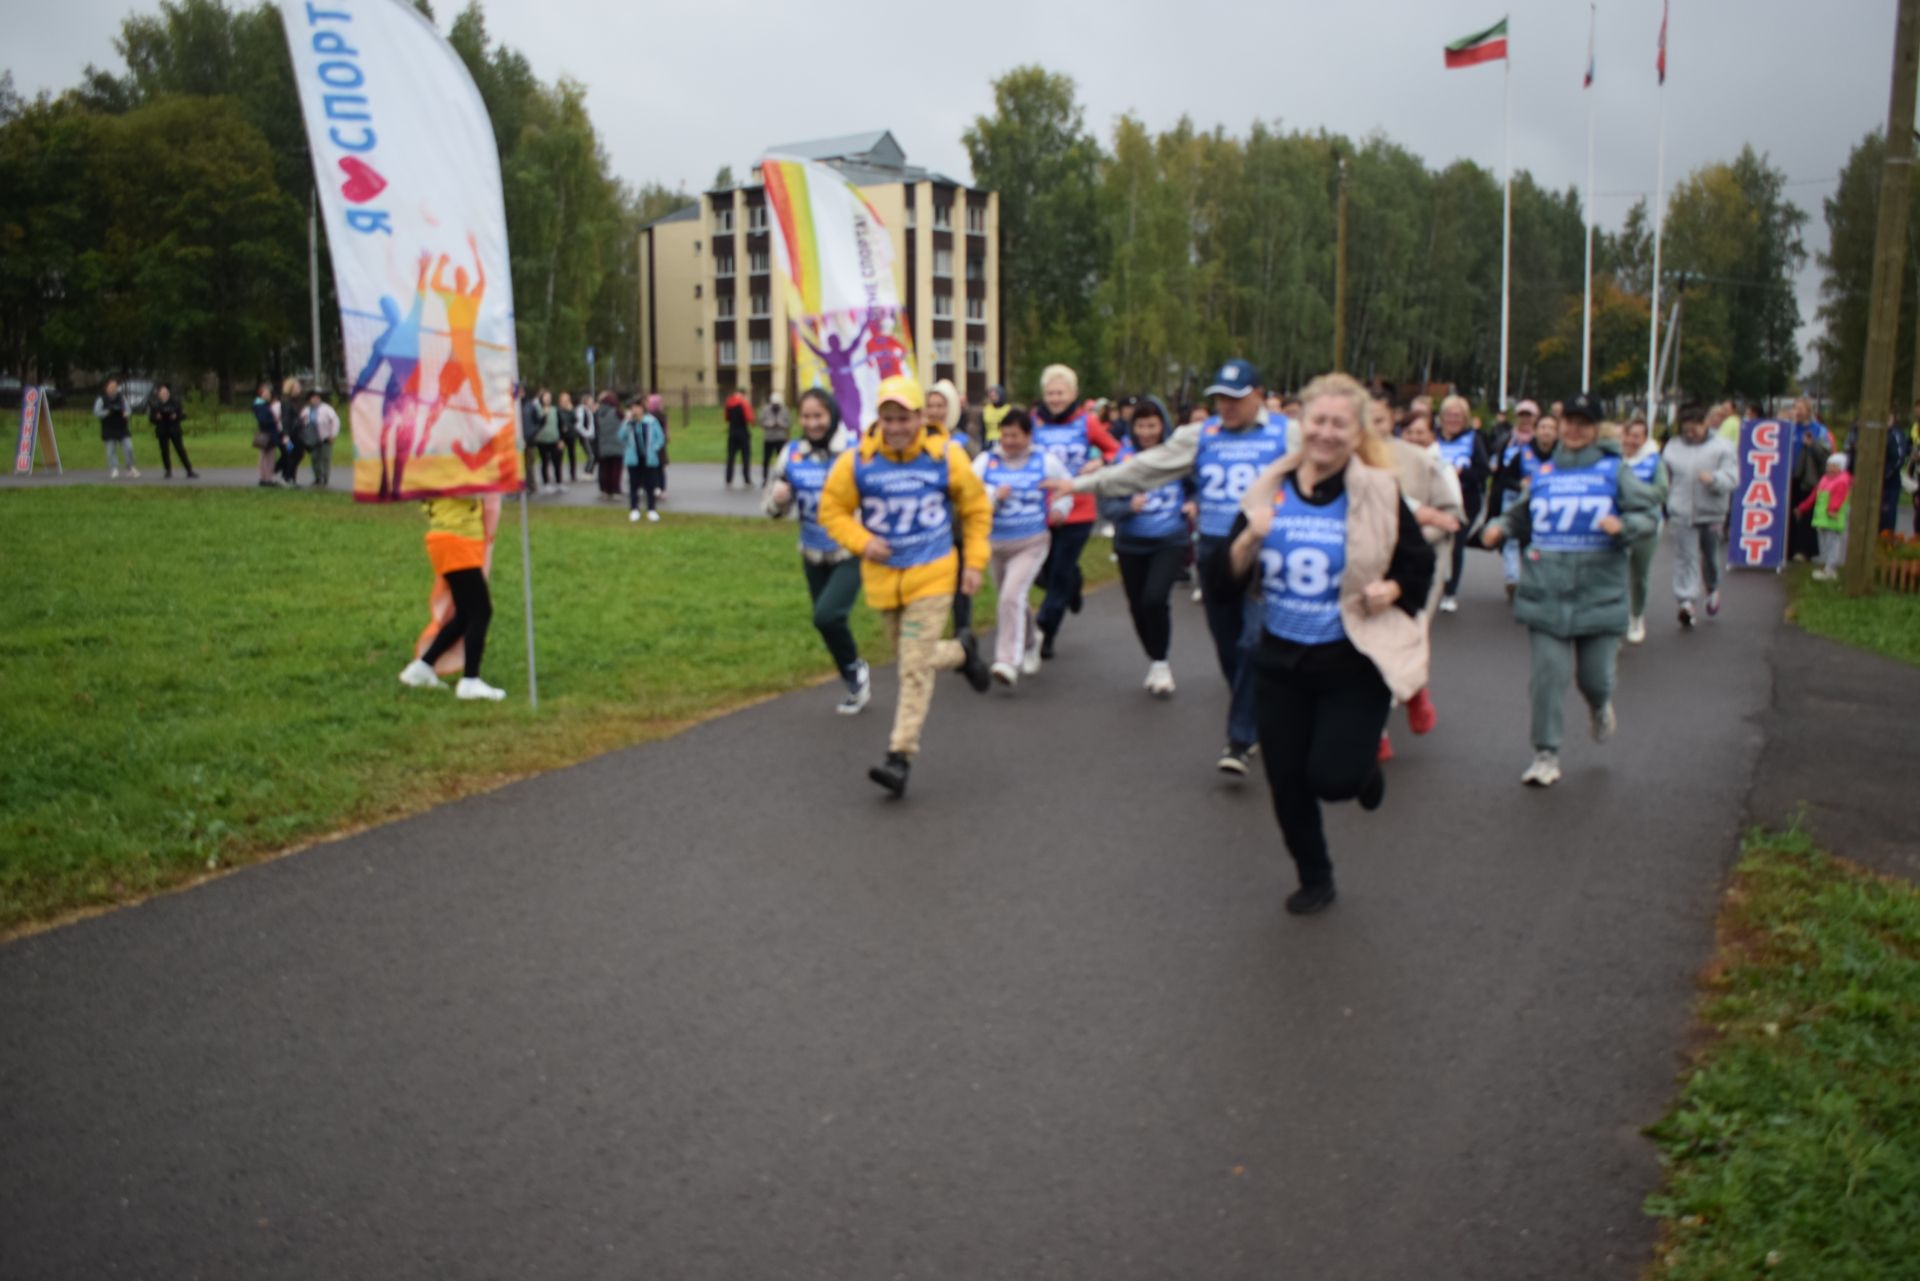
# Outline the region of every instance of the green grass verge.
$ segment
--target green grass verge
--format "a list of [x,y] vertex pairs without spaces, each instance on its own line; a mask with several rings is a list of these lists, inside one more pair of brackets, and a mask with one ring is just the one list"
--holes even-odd
[[[188,452],[196,468],[251,468],[257,466],[257,454],[250,444],[255,424],[250,410],[219,409],[207,404],[190,402],[183,426]],[[668,410],[672,429],[671,459],[676,462],[723,462],[725,457],[725,425],[718,407],[696,407],[685,415],[674,405]],[[87,409],[61,409],[53,415],[64,466],[70,470],[105,470],[105,458],[97,421]],[[133,431],[137,466],[159,470],[160,462],[157,443],[145,416],[135,416]],[[350,444],[336,446],[339,463],[350,459]],[[756,430],[754,441],[756,471],[760,438]]]
[[1877,591],[1863,597],[1849,597],[1839,583],[1812,581],[1809,566],[1795,565],[1788,571],[1789,617],[1808,632],[1912,664],[1920,665],[1920,596]]
[[[510,505],[497,546],[486,676],[511,691],[506,704],[478,705],[401,687],[394,678],[423,627],[430,580],[419,507],[353,505],[303,492],[127,490],[85,486],[0,494],[0,596],[9,606],[0,648],[8,695],[0,705],[0,933],[79,908],[121,901],[349,827],[392,818],[493,784],[664,734],[714,712],[823,678],[830,667],[811,625],[791,524],[682,516],[633,527],[619,511],[538,508],[532,528],[542,700],[537,715],[527,707],[518,518]],[[853,620],[865,654],[885,662],[877,619],[862,605]],[[1091,581],[1114,577],[1103,542],[1084,556]],[[990,589],[978,608],[991,619]]]
[[1652,1276],[1662,1281],[1763,1277],[1853,1281],[1920,1275],[1920,889],[1873,876],[1822,854],[1800,833],[1750,836],[1719,923],[1719,955],[1708,979],[1707,1018],[1716,1031],[1671,1114],[1652,1130],[1668,1171],[1667,1188],[1647,1200],[1647,1211],[1666,1222]]

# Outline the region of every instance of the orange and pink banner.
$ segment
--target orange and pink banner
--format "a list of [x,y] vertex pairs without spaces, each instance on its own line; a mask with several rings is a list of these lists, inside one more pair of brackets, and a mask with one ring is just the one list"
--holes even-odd
[[306,124],[339,300],[350,394],[356,500],[382,502],[514,491],[522,481],[514,392],[517,364],[507,233],[496,144],[488,114],[465,65],[430,22],[404,0],[279,0]]

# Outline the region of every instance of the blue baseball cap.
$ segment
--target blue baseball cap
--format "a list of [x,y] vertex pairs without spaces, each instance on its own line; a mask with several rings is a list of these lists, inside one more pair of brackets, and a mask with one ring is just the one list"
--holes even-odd
[[1243,397],[1262,385],[1258,371],[1250,362],[1239,359],[1228,360],[1220,369],[1212,384],[1205,391],[1205,395],[1224,395],[1234,397]]

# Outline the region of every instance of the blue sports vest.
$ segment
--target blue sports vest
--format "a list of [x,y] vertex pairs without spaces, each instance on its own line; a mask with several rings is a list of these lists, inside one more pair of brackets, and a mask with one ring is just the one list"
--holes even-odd
[[948,471],[945,457],[922,454],[908,462],[897,462],[877,453],[873,457],[856,460],[855,477],[864,528],[886,539],[892,551],[885,563],[891,568],[902,569],[932,563],[954,549],[952,516],[948,493]]
[[1047,423],[1036,419],[1032,422],[1034,446],[1059,459],[1071,476],[1077,476],[1090,456],[1091,444],[1088,429],[1088,415],[1083,411],[1064,423]]
[[1241,498],[1260,472],[1287,451],[1288,423],[1286,417],[1278,415],[1239,432],[1226,431],[1215,417],[1203,424],[1193,471],[1198,484],[1199,532],[1203,537],[1225,538],[1231,531]]
[[1327,644],[1346,636],[1339,612],[1340,579],[1346,564],[1346,528],[1349,500],[1344,490],[1336,500],[1320,507],[1307,503],[1297,492],[1290,476],[1275,495],[1273,523],[1260,551],[1263,626],[1269,634],[1302,644]]
[[[1140,542],[1154,542],[1171,540],[1186,535],[1186,522],[1182,512],[1183,488],[1180,482],[1174,481],[1146,493],[1146,501],[1142,509],[1119,523],[1117,532],[1124,538]],[[1123,445],[1117,460],[1123,463],[1138,452],[1130,442]]]
[[1471,431],[1463,431],[1459,436],[1451,440],[1442,435],[1437,442],[1443,458],[1459,474],[1464,475],[1472,463],[1476,435]]
[[997,452],[990,455],[982,480],[990,495],[1004,485],[1012,491],[1008,498],[995,504],[990,537],[991,542],[1007,542],[1031,537],[1046,531],[1049,497],[1040,485],[1045,476],[1047,454],[1032,448],[1019,466],[1012,466]]
[[1661,460],[1660,454],[1656,451],[1637,461],[1627,464],[1641,482],[1651,486],[1656,482],[1657,473]]
[[832,463],[831,458],[817,455],[803,441],[795,441],[787,447],[784,471],[785,479],[792,489],[800,526],[801,546],[809,551],[828,553],[838,550],[839,546],[819,522],[818,517],[821,494]]
[[1617,514],[1618,473],[1622,463],[1618,456],[1603,453],[1596,462],[1580,468],[1565,468],[1553,462],[1542,463],[1534,476],[1528,498],[1532,529],[1531,545],[1539,550],[1560,553],[1602,551],[1617,547],[1612,537],[1597,526],[1600,519]]

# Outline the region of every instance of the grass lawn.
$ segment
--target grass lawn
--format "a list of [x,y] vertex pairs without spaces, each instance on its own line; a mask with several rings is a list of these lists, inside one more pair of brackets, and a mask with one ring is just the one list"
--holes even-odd
[[1649,1199],[1646,1209],[1666,1222],[1652,1277],[1665,1281],[1758,1277],[1855,1281],[1920,1275],[1920,888],[1871,875],[1819,853],[1803,835],[1792,833],[1750,836],[1719,923],[1720,952],[1709,975],[1706,1016],[1717,1033],[1684,1086],[1678,1106],[1652,1131],[1668,1170],[1667,1188]]
[[1839,583],[1813,582],[1808,566],[1796,565],[1788,571],[1789,617],[1808,632],[1912,664],[1920,665],[1920,596],[1878,591],[1864,597],[1848,597]]
[[[0,643],[9,696],[1,704],[0,933],[77,908],[127,899],[344,828],[394,817],[521,775],[671,732],[708,714],[828,676],[831,667],[811,625],[791,524],[683,516],[637,526],[606,510],[537,509],[533,533],[542,708],[527,708],[518,522],[510,505],[497,545],[487,677],[511,691],[506,704],[476,705],[401,687],[395,677],[423,626],[430,579],[419,507],[351,505],[301,492],[125,490],[91,486],[0,494],[0,591],[9,619]],[[853,620],[865,654],[884,662],[877,621],[862,605]],[[1084,556],[1091,581],[1113,578],[1103,542]]]
[[[250,409],[223,409],[191,401],[183,427],[188,451],[196,468],[254,468],[258,457],[251,444],[255,424]],[[677,406],[668,406],[672,432],[670,456],[676,462],[723,462],[725,457],[725,424],[718,407],[693,407],[690,414],[682,414]],[[70,470],[105,470],[105,459],[97,422],[87,408],[56,410],[54,418],[64,466]],[[137,415],[132,424],[137,463],[143,470],[160,468],[158,445],[146,417]],[[336,463],[350,461],[350,445],[336,446]],[[754,437],[756,468],[760,439],[757,430]]]

